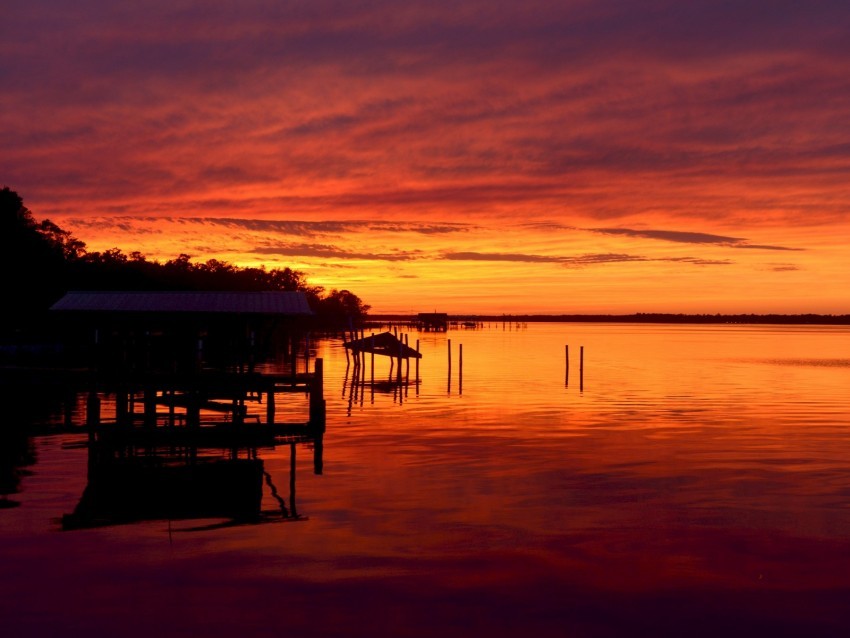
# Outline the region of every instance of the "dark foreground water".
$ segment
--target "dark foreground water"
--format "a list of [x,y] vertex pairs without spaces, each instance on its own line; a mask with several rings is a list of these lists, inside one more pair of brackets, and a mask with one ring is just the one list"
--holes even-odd
[[[402,393],[367,387],[352,394],[339,341],[318,344],[326,363],[328,411],[324,475],[314,475],[311,450],[297,447],[297,510],[306,520],[222,527],[217,520],[158,520],[86,530],[62,531],[58,518],[73,510],[85,488],[87,454],[81,436],[38,437],[17,467],[29,471],[9,497],[19,505],[0,509],[0,635],[7,636],[517,636],[850,636],[850,329],[830,327],[721,326],[717,327],[553,324],[510,330],[496,327],[420,336],[422,385]],[[290,447],[258,453],[288,502]],[[448,374],[447,339],[452,339],[454,356],[451,380]],[[579,346],[586,347],[583,385],[579,373]],[[378,380],[388,377],[388,363],[377,361]],[[462,343],[464,360],[460,387],[457,345]],[[565,367],[565,344],[570,345],[569,379]],[[266,489],[264,508],[277,504]]]

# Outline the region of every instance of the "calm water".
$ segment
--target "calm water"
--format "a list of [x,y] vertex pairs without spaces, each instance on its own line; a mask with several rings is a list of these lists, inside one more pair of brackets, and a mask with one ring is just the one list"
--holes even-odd
[[[0,614],[4,635],[239,636],[461,636],[779,635],[844,636],[850,626],[850,329],[827,327],[536,324],[514,331],[495,324],[489,329],[409,336],[420,341],[422,383],[403,392],[352,388],[340,341],[321,342],[316,353],[326,361],[328,412],[324,475],[313,475],[310,450],[297,448],[297,508],[308,520],[207,529],[198,521],[156,521],[63,533],[56,519],[74,508],[86,484],[86,450],[77,436],[45,437],[34,440],[35,462],[13,497],[21,506],[0,511]],[[289,447],[259,452],[278,484],[289,483]],[[386,380],[390,364],[378,359],[375,377]],[[459,382],[458,344],[463,344],[462,389]],[[579,346],[585,349],[583,385],[579,373]],[[449,379],[447,338],[452,340],[453,364]],[[567,380],[564,346],[569,344],[571,362]]]

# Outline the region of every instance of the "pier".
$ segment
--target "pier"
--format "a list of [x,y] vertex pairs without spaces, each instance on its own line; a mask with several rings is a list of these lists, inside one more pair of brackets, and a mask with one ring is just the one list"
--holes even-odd
[[[88,484],[75,511],[62,517],[64,530],[153,519],[228,518],[232,524],[299,519],[295,505],[295,456],[298,443],[312,449],[314,473],[323,472],[323,436],[326,427],[323,359],[311,359],[309,332],[311,312],[303,293],[206,293],[70,292],[52,308],[68,330],[89,336],[85,423],[88,439]],[[291,456],[288,506],[258,455],[259,448],[289,445]],[[264,480],[279,507],[270,512],[261,510]]]
[[[70,292],[51,308],[73,330],[90,334],[89,369],[87,384],[86,423],[91,441],[125,445],[189,444],[194,445],[265,445],[294,437],[314,439],[325,431],[323,360],[311,360],[309,346],[309,320],[312,315],[304,295],[297,292],[240,293],[160,292]],[[300,401],[306,412],[304,418],[281,420],[277,413],[284,404],[292,414],[292,402]],[[269,367],[269,353],[279,354]]]

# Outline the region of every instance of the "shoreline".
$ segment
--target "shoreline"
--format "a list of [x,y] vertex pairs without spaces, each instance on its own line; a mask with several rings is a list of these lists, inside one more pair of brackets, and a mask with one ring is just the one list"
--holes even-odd
[[[476,321],[481,322],[561,323],[578,322],[617,323],[710,324],[765,324],[788,325],[850,325],[850,315],[796,314],[689,314],[664,313],[635,313],[622,315],[596,314],[503,314],[499,315],[487,314],[448,314],[448,322]],[[373,313],[366,317],[367,323],[384,322],[417,322],[417,314],[393,313]]]

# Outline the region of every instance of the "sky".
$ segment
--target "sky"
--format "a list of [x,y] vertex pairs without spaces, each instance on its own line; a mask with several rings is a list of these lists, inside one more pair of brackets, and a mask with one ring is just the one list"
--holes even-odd
[[850,5],[842,1],[602,0],[520,1],[196,0],[5,0],[0,36],[0,185],[16,190],[37,219],[49,218],[98,251],[115,247],[165,261],[185,252],[196,261],[219,259],[243,266],[292,267],[305,273],[310,284],[356,292],[375,312],[526,313],[850,313]]

